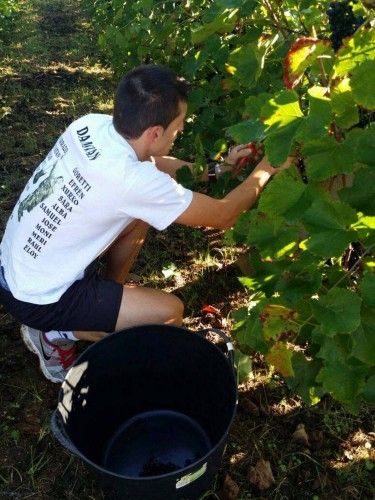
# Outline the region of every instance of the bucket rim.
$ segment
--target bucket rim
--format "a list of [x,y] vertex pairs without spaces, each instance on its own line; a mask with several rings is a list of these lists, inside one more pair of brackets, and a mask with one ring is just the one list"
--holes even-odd
[[[183,468],[164,474],[152,476],[140,477],[129,476],[116,473],[107,469],[87,458],[71,440],[68,435],[64,436],[74,446],[75,450],[70,449],[70,451],[80,458],[95,470],[103,474],[109,475],[115,478],[132,481],[152,481],[177,476],[186,475],[200,464],[202,464],[221,447],[226,440],[236,414],[238,403],[238,388],[235,374],[231,366],[229,360],[216,344],[211,342],[203,336],[199,335],[199,331],[193,331],[181,326],[158,324],[153,323],[124,328],[120,331],[109,334],[108,336],[89,346],[78,356],[73,365],[66,375],[58,393],[58,405],[52,415],[52,419],[58,420],[58,426],[63,427],[62,416],[59,408],[59,404],[62,400],[64,395],[64,385],[67,381],[71,369],[78,364],[80,360],[90,350],[94,350],[99,343],[114,341],[115,335],[125,334],[130,330],[140,330],[145,327],[150,328],[162,328],[187,333],[202,342],[214,347],[226,362],[231,373],[232,377],[234,393],[234,403],[231,415],[225,431],[217,443],[202,457],[195,462]],[[57,440],[59,439],[55,432],[54,426],[52,426],[52,430]]]
[[[179,331],[193,335],[193,338],[201,340],[197,340],[211,346],[227,361],[229,367],[230,362],[229,360],[217,345],[211,342],[200,334],[201,331],[205,331],[206,329],[195,331],[190,330],[185,327],[172,325],[168,325],[152,323],[153,324],[143,324],[125,328],[117,332],[114,332],[96,342],[94,342],[85,349],[76,359],[71,367],[66,374],[58,392],[58,403],[62,400],[64,384],[66,384],[71,371],[82,359],[88,353],[93,350],[97,349],[97,346],[106,342],[113,342],[117,335],[125,334],[129,331],[140,330],[145,327],[150,328],[162,328],[170,330]],[[232,372],[236,394],[238,397],[238,389],[235,375],[232,368]]]

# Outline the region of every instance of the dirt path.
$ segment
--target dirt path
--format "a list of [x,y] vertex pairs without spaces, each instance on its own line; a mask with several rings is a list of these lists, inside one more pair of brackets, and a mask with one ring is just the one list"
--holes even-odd
[[[0,149],[2,196],[0,208],[6,212],[27,177],[52,146],[59,135],[72,120],[90,111],[110,112],[113,86],[110,71],[100,64],[91,27],[83,16],[81,2],[57,0],[21,1],[20,18],[17,22],[10,46],[1,48],[2,54],[0,85],[0,104],[1,128]],[[4,212],[1,213],[1,230],[4,224]]]
[[[88,112],[110,112],[114,86],[110,71],[102,65],[96,52],[92,29],[84,15],[82,2],[69,0],[25,0],[20,3],[20,14],[11,37],[11,45],[0,47],[0,232],[1,235],[10,212],[27,178],[53,145],[58,136],[73,119]],[[66,453],[52,438],[49,428],[50,411],[56,406],[58,386],[49,383],[40,376],[35,357],[25,349],[19,334],[19,325],[0,308],[0,498],[71,499],[102,498],[101,492],[83,467]]]

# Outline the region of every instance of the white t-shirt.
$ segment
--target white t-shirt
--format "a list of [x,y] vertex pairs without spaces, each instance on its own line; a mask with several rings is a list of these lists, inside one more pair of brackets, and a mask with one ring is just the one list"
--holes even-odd
[[59,139],[44,161],[39,165],[28,182],[17,203],[7,224],[1,247],[1,260],[7,283],[14,297],[20,300],[37,304],[55,303],[74,281],[83,277],[84,269],[112,243],[123,229],[134,219],[141,219],[159,230],[164,229],[186,210],[192,199],[192,192],[184,188],[168,175],[158,170],[151,161],[140,162],[130,144],[115,131],[111,115],[89,114],[73,122]]

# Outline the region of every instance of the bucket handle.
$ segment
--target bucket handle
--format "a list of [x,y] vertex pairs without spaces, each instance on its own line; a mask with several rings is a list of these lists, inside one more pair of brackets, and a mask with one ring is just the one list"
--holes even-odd
[[208,328],[198,331],[197,333],[205,337],[206,337],[209,332],[212,332],[218,335],[225,342],[227,351],[226,355],[228,359],[230,365],[233,371],[236,380],[237,375],[236,373],[235,364],[234,347],[231,341],[231,340],[225,333],[218,329],[214,328]]
[[61,416],[60,412],[56,409],[52,414],[50,424],[52,432],[55,437],[59,442],[65,448],[74,455],[79,456],[77,457],[82,457],[81,453],[78,450],[73,444],[67,435],[61,421]]

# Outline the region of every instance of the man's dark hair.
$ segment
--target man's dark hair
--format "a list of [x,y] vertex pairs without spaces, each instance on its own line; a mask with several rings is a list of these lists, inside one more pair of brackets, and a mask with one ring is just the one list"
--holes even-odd
[[128,72],[121,80],[118,86],[114,103],[113,123],[117,132],[127,139],[135,139],[141,136],[144,131],[151,126],[160,125],[165,129],[180,114],[180,101],[186,102],[189,85],[187,81],[177,75],[173,70],[159,65],[142,65]]

